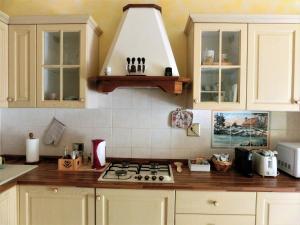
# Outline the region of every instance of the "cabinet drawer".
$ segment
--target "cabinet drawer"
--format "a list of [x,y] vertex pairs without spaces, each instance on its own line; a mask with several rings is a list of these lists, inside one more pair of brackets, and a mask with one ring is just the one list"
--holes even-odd
[[253,215],[255,214],[256,196],[256,192],[210,192],[188,191],[176,191],[176,213],[190,213],[213,214],[244,214]]
[[251,216],[227,215],[195,215],[177,214],[176,217],[176,225],[255,225],[255,216]]

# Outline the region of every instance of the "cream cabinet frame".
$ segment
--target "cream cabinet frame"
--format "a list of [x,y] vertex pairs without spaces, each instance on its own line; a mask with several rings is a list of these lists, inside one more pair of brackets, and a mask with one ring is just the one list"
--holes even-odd
[[1,85],[0,90],[0,107],[7,107],[8,105],[7,101],[8,93],[8,25],[0,20],[0,81]]
[[[194,36],[189,38],[193,40],[192,43],[189,43],[188,49],[194,48],[192,55],[189,55],[189,60],[193,60],[192,68],[188,71],[193,75],[193,109],[223,109],[228,110],[245,109],[246,103],[246,77],[247,43],[247,24],[228,24],[200,23],[196,23],[192,32],[188,34]],[[218,81],[221,85],[222,71],[228,69],[235,69],[239,70],[237,82],[238,82],[238,98],[237,102],[227,102],[221,101],[220,95],[221,91],[221,86],[220,84],[217,91],[219,96],[217,101],[211,101],[207,102],[201,101],[201,88],[202,84],[201,83],[202,69],[213,69],[218,70]],[[220,60],[222,51],[222,36],[223,32],[237,32],[240,34],[239,59],[239,65],[222,65]],[[219,43],[219,54],[218,52],[219,64],[217,65],[201,65],[202,55],[201,57],[202,48],[201,44],[202,40],[202,32],[212,32],[212,31],[220,33]]]

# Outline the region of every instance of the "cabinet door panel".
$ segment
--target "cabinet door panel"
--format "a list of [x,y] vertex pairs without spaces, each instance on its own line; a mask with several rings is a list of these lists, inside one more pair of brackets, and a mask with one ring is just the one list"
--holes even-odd
[[300,193],[257,193],[257,210],[256,225],[300,225]]
[[195,215],[190,214],[190,215],[181,214],[177,214],[176,217],[176,225],[255,225],[255,216],[247,216],[227,215],[199,215],[195,214]]
[[97,195],[100,199],[97,198],[96,205],[96,224],[99,225],[174,225],[174,201],[175,191],[162,191],[158,190],[154,191],[146,190],[123,190],[101,189],[97,189]]
[[24,225],[93,225],[95,224],[94,215],[94,189],[90,188],[57,187],[37,186],[20,186],[20,224]]
[[0,107],[7,107],[8,105],[7,101],[8,93],[8,25],[1,22],[0,23],[0,85],[1,83],[0,90]]
[[10,25],[9,28],[9,107],[36,107],[36,25]]
[[17,225],[18,218],[17,201],[17,190],[16,186],[15,186],[4,192],[0,193],[0,225]]
[[295,102],[299,97],[299,70],[297,60],[299,60],[300,44],[300,25],[284,24],[254,24],[249,24],[248,71],[248,85],[247,108],[253,110],[268,110],[291,111],[299,110],[299,106]]

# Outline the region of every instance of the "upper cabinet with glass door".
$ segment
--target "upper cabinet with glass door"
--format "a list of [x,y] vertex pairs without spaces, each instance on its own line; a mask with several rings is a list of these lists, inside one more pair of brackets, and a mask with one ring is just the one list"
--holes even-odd
[[189,37],[188,47],[189,51],[189,59],[194,63],[189,63],[189,74],[193,74],[193,108],[204,109],[245,109],[246,99],[246,84],[247,30],[247,24],[230,24],[208,23],[195,23],[188,33]]
[[[38,107],[84,107],[86,99],[87,57],[86,51],[87,46],[86,25],[63,25],[38,25],[37,28],[38,63],[37,78],[37,103]],[[94,74],[97,74],[96,70]]]
[[10,42],[12,46],[10,53],[10,63],[9,96],[10,102],[9,107],[36,107],[93,108],[97,107],[96,94],[88,90],[87,85],[87,77],[98,75],[98,71],[99,57],[98,59],[100,29],[92,18],[86,15],[70,16],[18,16],[10,18]]

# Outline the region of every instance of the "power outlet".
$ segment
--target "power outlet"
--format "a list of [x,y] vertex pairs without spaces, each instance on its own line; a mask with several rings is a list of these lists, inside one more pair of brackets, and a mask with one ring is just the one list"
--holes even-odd
[[187,129],[187,136],[201,137],[200,136],[200,124],[198,123],[193,123],[195,124],[191,124],[193,125]]

